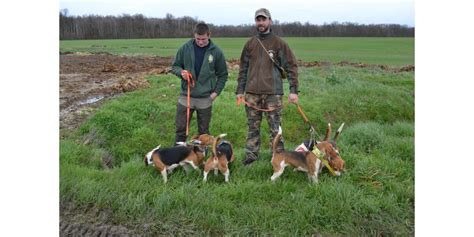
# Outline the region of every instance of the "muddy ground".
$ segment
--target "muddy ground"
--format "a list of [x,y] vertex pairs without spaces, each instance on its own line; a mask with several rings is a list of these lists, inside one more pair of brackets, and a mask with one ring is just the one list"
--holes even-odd
[[114,222],[110,218],[112,215],[106,211],[100,211],[96,208],[92,207],[78,207],[71,203],[60,203],[60,221],[59,226],[60,232],[60,236],[140,236],[137,232],[133,231],[122,225],[110,224]]
[[[60,54],[60,78],[59,82],[60,96],[60,133],[61,139],[76,128],[106,101],[130,91],[148,87],[149,83],[144,79],[149,75],[170,73],[173,58],[169,57],[135,56],[121,56],[106,54]],[[80,210],[74,207],[74,203],[60,204],[60,236],[133,236],[137,235],[136,227],[131,230],[121,225],[114,225],[109,219],[113,213],[101,212],[93,208],[89,210]],[[383,70],[398,72],[409,71],[414,71],[414,65],[396,68],[383,65],[373,65],[343,61],[335,64],[328,62],[306,62],[298,61],[299,66],[306,67],[349,66],[361,68],[379,68]],[[238,60],[229,60],[228,65],[229,69],[239,69]]]
[[77,127],[97,108],[105,101],[111,98],[132,90],[148,87],[149,83],[145,79],[146,75],[168,73],[171,68],[172,58],[153,57],[143,56],[138,57],[124,56],[120,56],[105,54],[64,54],[60,56],[60,83],[59,87],[60,91],[60,127],[61,137],[68,132]]

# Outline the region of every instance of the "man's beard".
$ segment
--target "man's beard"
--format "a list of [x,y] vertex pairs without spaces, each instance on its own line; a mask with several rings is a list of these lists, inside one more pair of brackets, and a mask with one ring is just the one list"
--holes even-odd
[[[259,33],[264,33],[268,31],[270,27],[270,25],[266,27],[262,26],[258,26],[256,27],[257,29],[257,31],[261,32]],[[264,28],[262,32],[260,29],[262,27]]]

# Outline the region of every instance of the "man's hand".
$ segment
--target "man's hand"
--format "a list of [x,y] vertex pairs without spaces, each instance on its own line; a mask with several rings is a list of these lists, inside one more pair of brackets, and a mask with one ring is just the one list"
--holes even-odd
[[191,74],[189,71],[185,70],[181,70],[181,75],[184,80],[188,80],[190,79],[189,77]]
[[290,93],[288,97],[288,102],[291,103],[296,103],[294,104],[298,103],[298,94],[296,94]]
[[218,96],[216,92],[213,92],[210,96],[211,100],[214,101],[217,96]]
[[244,94],[237,94],[236,98],[237,96],[237,100],[245,99],[244,98]]

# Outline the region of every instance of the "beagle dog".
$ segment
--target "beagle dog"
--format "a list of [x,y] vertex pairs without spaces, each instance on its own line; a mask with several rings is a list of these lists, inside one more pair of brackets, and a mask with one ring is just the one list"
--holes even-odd
[[193,144],[205,146],[210,146],[212,145],[214,140],[214,136],[207,134],[201,134],[199,135],[195,135],[191,137],[191,143]]
[[296,149],[298,151],[277,151],[276,147],[282,136],[282,130],[279,126],[279,131],[277,135],[274,139],[272,147],[273,153],[271,162],[273,167],[274,172],[270,179],[274,181],[283,173],[286,166],[293,166],[295,171],[302,171],[308,173],[308,177],[312,182],[317,183],[318,181],[318,173],[320,173],[323,167],[321,158],[328,160],[330,165],[335,171],[336,175],[340,175],[342,170],[344,170],[344,161],[340,156],[335,143],[341,131],[344,124],[339,128],[333,140],[334,141],[329,141],[329,136],[331,132],[331,126],[329,123],[325,139],[322,141],[318,141],[311,143],[307,142],[302,144]]
[[230,173],[229,166],[235,159],[232,145],[229,141],[221,139],[228,134],[222,134],[216,137],[206,134],[201,135],[193,136],[191,142],[195,144],[206,145],[212,145],[212,149],[213,155],[205,162],[203,175],[204,175],[203,181],[206,182],[208,173],[213,169],[216,176],[219,170],[225,177],[225,182],[228,182]]
[[199,146],[188,145],[183,142],[179,142],[178,146],[166,148],[161,148],[161,144],[149,152],[145,155],[144,160],[145,166],[152,165],[162,174],[163,180],[165,184],[167,181],[167,174],[172,172],[177,166],[182,166],[186,169],[188,164],[195,169],[199,168],[203,161],[205,156],[205,151]]

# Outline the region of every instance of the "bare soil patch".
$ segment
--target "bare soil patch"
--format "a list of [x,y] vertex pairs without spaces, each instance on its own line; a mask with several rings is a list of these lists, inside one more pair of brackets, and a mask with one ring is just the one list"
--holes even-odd
[[298,60],[298,66],[303,67],[320,67],[341,66],[348,66],[353,67],[360,68],[379,69],[392,72],[408,72],[415,71],[415,66],[413,65],[408,65],[401,67],[393,67],[383,64],[368,64],[359,62],[355,62],[341,61],[337,63],[328,62],[326,61],[322,61],[304,62],[300,60]]
[[141,236],[136,231],[119,224],[114,224],[112,219],[113,213],[106,211],[99,211],[96,207],[85,208],[77,207],[72,203],[60,203],[60,215],[59,232],[60,236]]
[[134,56],[121,56],[106,54],[60,54],[60,126],[61,136],[71,130],[78,127],[93,111],[105,101],[111,98],[133,90],[149,87],[149,83],[145,80],[145,76],[152,74],[162,74],[167,73],[171,70],[172,58],[168,57]]

